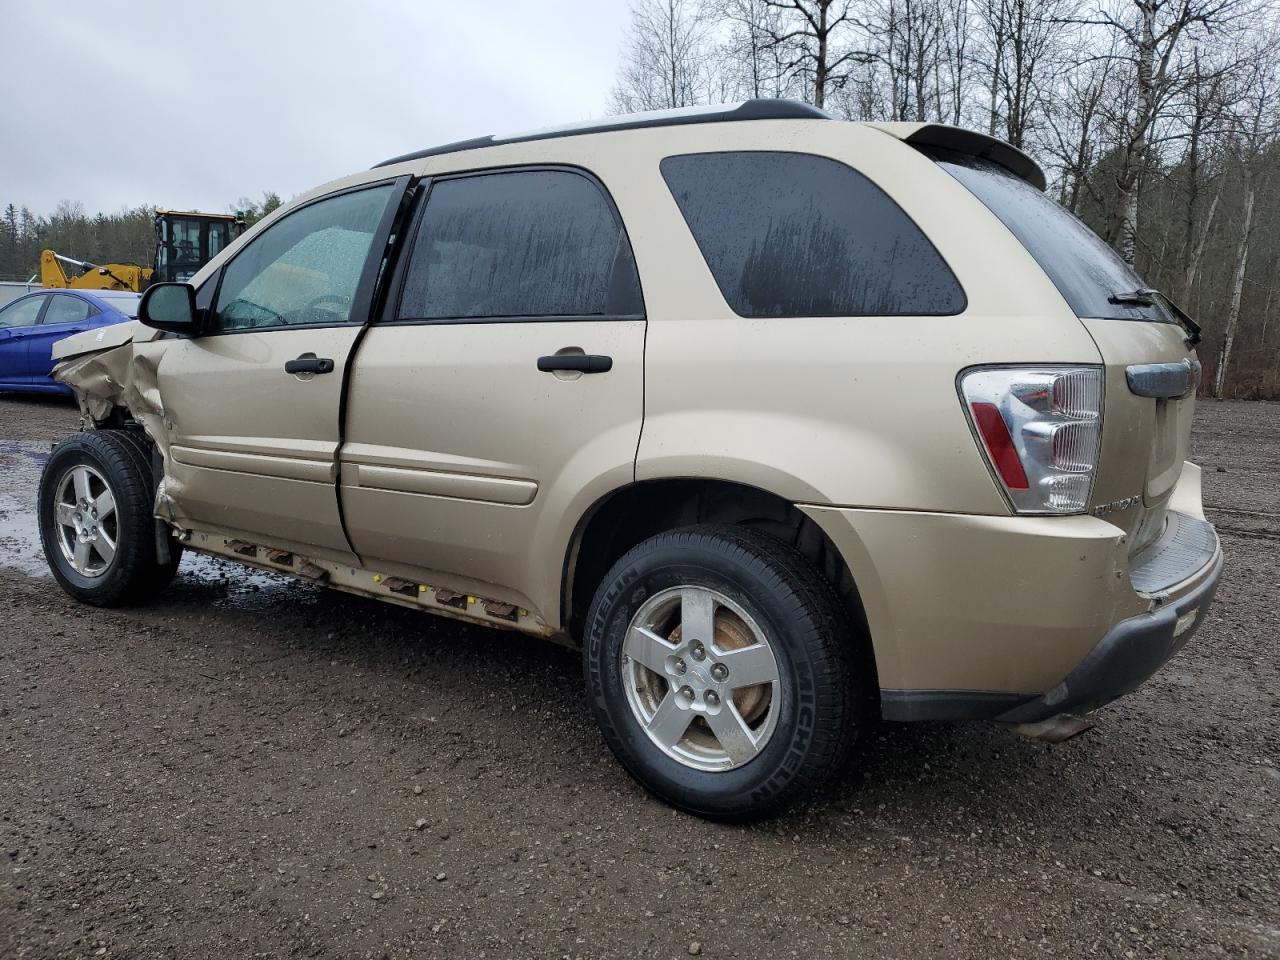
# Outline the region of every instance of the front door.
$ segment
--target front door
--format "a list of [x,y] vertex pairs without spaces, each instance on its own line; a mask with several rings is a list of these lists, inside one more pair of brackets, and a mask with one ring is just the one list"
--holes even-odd
[[54,294],[48,298],[49,302],[38,326],[31,330],[27,338],[27,360],[28,374],[34,383],[52,385],[49,375],[53,365],[51,354],[53,344],[64,338],[88,329],[93,307],[86,299],[70,294]]
[[354,360],[348,403],[347,440],[341,451],[341,495],[352,546],[374,570],[420,572],[428,583],[511,601],[546,615],[555,608],[569,531],[590,503],[610,490],[632,481],[643,408],[644,306],[627,236],[604,186],[580,171],[544,169],[504,171],[434,180],[429,186],[407,257],[398,266],[389,313],[369,329]]
[[46,300],[44,296],[26,296],[0,309],[0,385],[18,386],[30,383],[30,366],[28,358],[28,341],[35,329]]
[[336,455],[339,443],[342,384],[347,361],[368,312],[393,213],[404,183],[382,183],[326,197],[294,210],[256,236],[224,266],[201,336],[162,343],[157,382],[170,432],[166,487],[181,520],[196,526],[239,532],[256,542],[308,548],[318,555],[349,558],[336,499]]

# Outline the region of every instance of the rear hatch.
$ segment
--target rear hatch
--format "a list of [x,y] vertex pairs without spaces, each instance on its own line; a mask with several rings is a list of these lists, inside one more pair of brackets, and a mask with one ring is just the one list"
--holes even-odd
[[998,216],[1040,265],[1095,340],[1105,367],[1102,445],[1088,509],[1128,532],[1131,558],[1153,543],[1167,530],[1167,506],[1188,452],[1199,366],[1194,351],[1199,329],[1158,292],[1150,290],[1105,242],[1065,209],[1044,194],[1027,174],[979,155],[931,145],[922,148]]

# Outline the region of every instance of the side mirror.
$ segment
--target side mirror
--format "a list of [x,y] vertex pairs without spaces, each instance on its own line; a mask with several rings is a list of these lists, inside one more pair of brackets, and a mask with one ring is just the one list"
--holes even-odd
[[198,334],[198,314],[195,302],[195,290],[189,283],[163,282],[148,286],[141,299],[138,309],[138,320],[147,326],[164,331],[194,336]]

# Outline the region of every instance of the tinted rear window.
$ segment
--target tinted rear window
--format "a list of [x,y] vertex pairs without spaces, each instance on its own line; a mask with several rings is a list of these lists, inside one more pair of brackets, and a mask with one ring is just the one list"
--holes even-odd
[[1078,317],[1150,320],[1172,320],[1161,307],[1111,303],[1109,297],[1147,286],[1113,249],[1070,212],[1042,192],[991,161],[970,156],[940,151],[933,153],[939,165],[984,203],[1011,231],[1043,269]]
[[627,238],[601,188],[589,178],[573,172],[552,170],[506,172],[440,181],[432,186],[407,271],[398,317],[402,319],[440,319],[639,315],[642,311],[639,283]]
[[728,305],[741,317],[952,315],[964,310],[965,296],[953,273],[924,234],[886,194],[857,171],[828,157],[780,152],[728,152],[669,157],[663,160],[660,169]]

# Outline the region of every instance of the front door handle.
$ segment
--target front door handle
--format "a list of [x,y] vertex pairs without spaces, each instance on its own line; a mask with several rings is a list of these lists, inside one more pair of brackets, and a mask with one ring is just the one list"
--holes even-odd
[[300,374],[304,373],[319,374],[325,374],[333,372],[335,368],[334,362],[331,358],[303,357],[287,361],[283,364],[285,372],[289,374]]
[[537,369],[542,372],[570,371],[587,374],[604,373],[609,372],[612,368],[613,362],[611,357],[606,355],[558,354],[537,358]]

